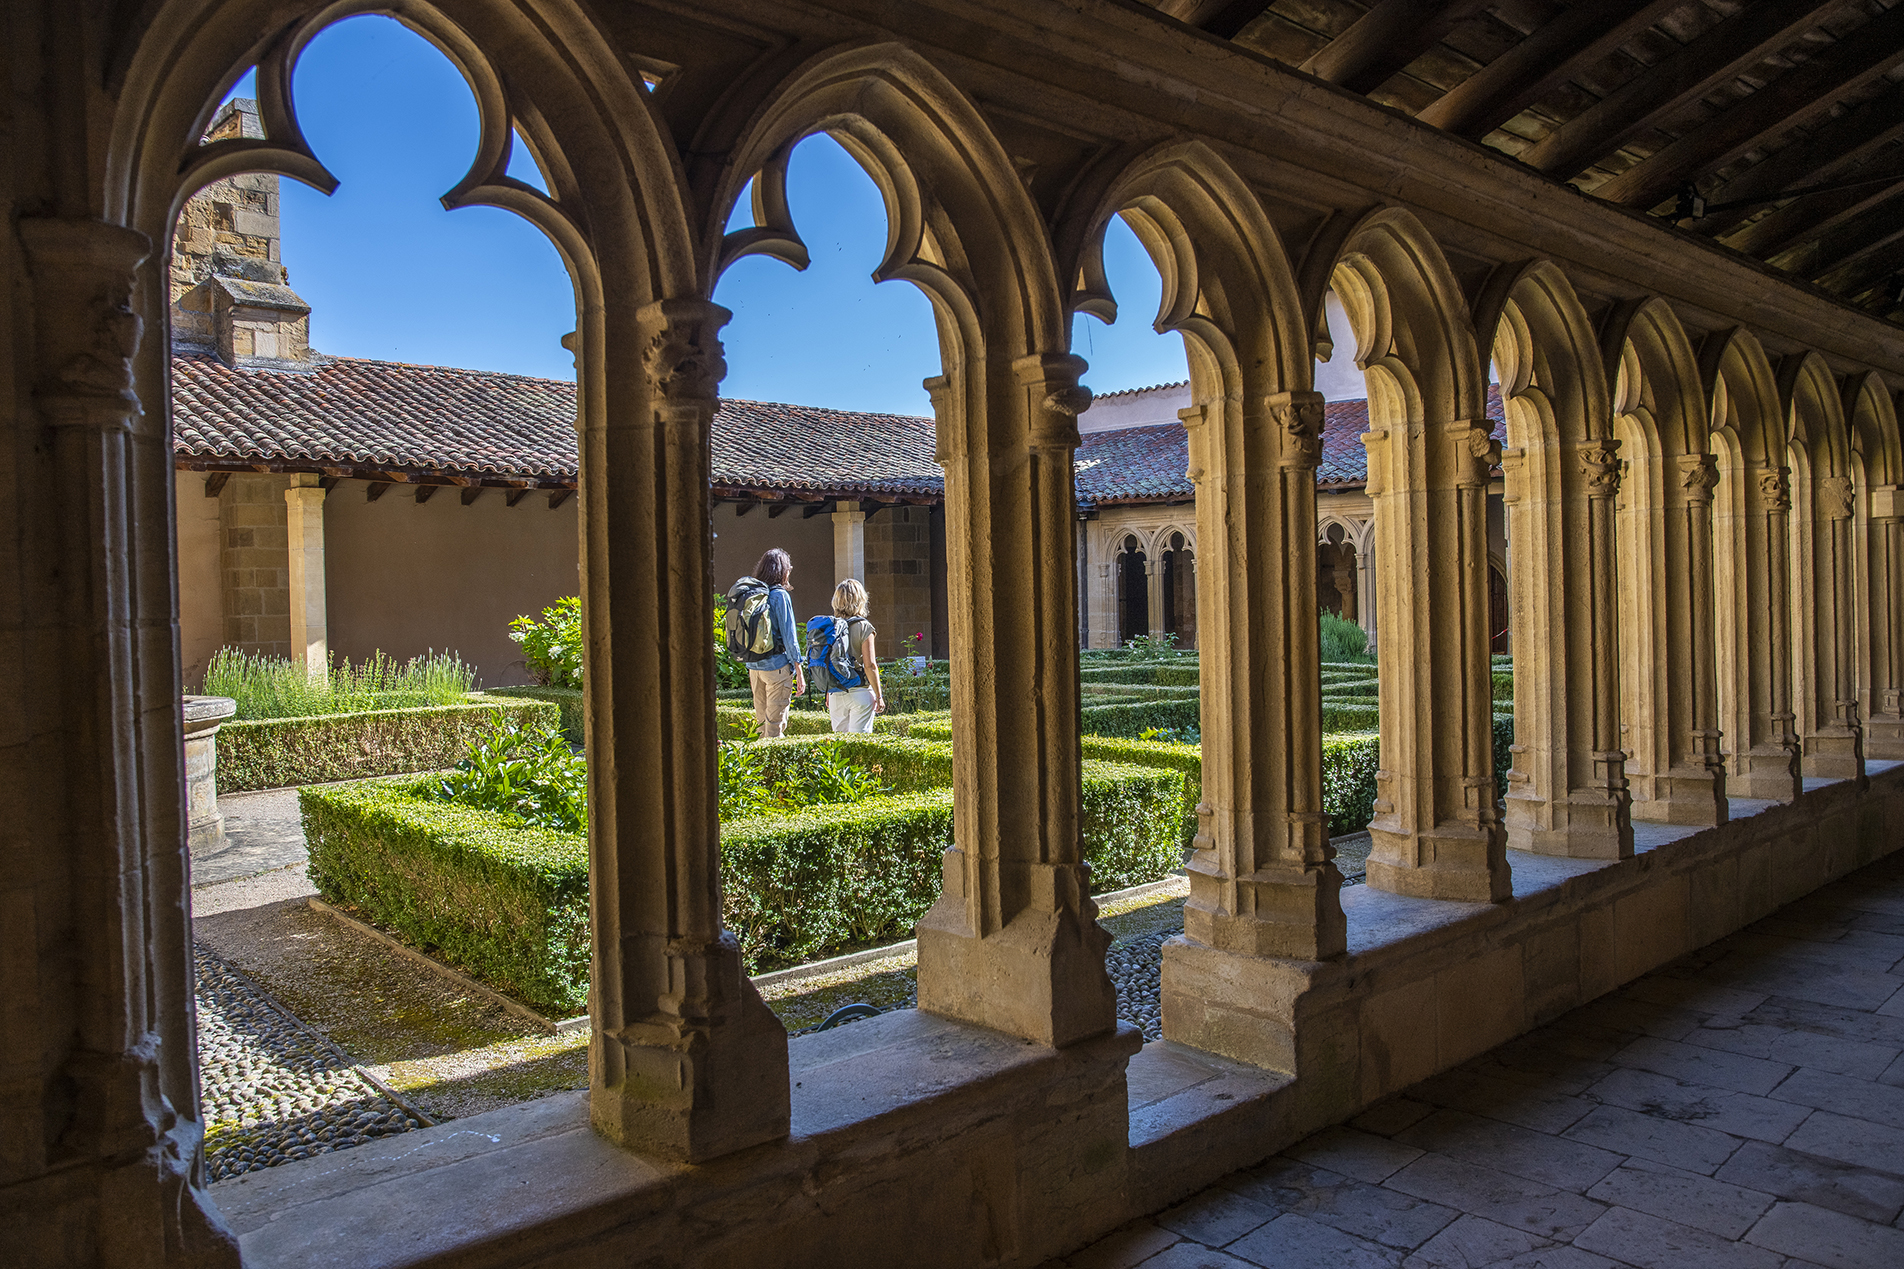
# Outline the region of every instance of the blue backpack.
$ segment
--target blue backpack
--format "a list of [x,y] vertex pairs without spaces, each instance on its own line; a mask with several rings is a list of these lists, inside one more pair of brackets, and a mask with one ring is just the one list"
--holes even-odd
[[864,618],[840,618],[832,616],[815,616],[806,623],[806,670],[815,687],[828,692],[857,688],[866,685],[863,667],[857,658],[852,656],[850,635],[853,622],[862,622]]

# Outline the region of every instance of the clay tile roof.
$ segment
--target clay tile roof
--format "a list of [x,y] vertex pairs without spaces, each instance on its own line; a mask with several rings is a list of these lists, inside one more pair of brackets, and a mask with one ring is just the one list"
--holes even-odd
[[927,418],[834,410],[826,408],[723,399],[714,421],[712,442],[714,483],[718,486],[843,494],[857,493],[941,496],[944,475],[935,461],[934,421]]

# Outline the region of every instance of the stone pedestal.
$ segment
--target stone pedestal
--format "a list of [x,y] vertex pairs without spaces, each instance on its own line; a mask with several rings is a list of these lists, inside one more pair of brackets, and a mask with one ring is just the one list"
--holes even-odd
[[226,843],[223,818],[218,808],[216,778],[216,738],[223,722],[235,714],[236,702],[225,697],[189,695],[183,697],[184,762],[188,811],[188,839],[191,856],[197,857],[222,851]]

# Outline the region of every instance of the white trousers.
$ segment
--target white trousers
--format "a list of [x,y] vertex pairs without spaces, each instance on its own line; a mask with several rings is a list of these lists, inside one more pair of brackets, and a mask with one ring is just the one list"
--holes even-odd
[[855,688],[829,692],[826,698],[833,732],[872,732],[875,713],[874,697],[870,685]]

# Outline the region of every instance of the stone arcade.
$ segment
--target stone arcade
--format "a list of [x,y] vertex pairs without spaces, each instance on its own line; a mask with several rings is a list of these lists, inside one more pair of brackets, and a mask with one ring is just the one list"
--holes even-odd
[[[1735,928],[1895,847],[1904,824],[1904,505],[1894,387],[1903,372],[1894,160],[1904,7],[1596,3],[1461,35],[1481,5],[1329,4],[1323,33],[1258,2],[1061,0],[579,5],[572,0],[8,2],[4,381],[8,409],[0,930],[7,1021],[0,1078],[0,1258],[28,1265],[1035,1264]],[[199,1181],[172,522],[165,243],[192,190],[252,170],[333,186],[287,97],[297,52],[318,27],[358,11],[387,11],[425,32],[463,69],[480,108],[479,152],[445,203],[514,209],[559,245],[577,290],[582,582],[588,611],[594,954],[590,1090],[431,1129],[389,1156],[363,1149],[207,1190]],[[925,289],[938,312],[944,372],[930,381],[945,479],[958,842],[919,938],[920,1007],[789,1044],[720,928],[714,742],[709,686],[709,426],[724,368],[714,282],[743,253],[805,258],[782,181],[789,146],[816,129],[835,135],[875,177],[893,224],[881,274]],[[1111,215],[1131,222],[1167,280],[1159,324],[1189,345],[1206,790],[1183,935],[1164,952],[1164,1043],[1117,1023],[1079,844],[1074,453],[1090,396],[1067,336],[1074,311],[1112,312],[1095,248]],[[1334,292],[1367,375],[1384,752],[1368,886],[1342,892],[1320,808],[1315,475],[1324,410],[1310,378]],[[1518,749],[1504,817],[1492,796],[1486,493],[1499,464],[1515,561]],[[200,140],[224,91],[257,64],[263,134]],[[283,296],[237,291],[255,327],[297,321]],[[503,175],[517,137],[542,165],[551,197]],[[1647,71],[1610,83],[1597,62],[1632,48]],[[1504,435],[1485,412],[1490,356],[1507,399]],[[755,226],[722,232],[751,180]]]

